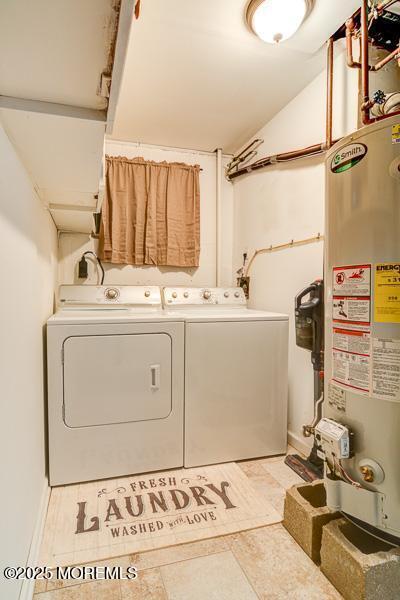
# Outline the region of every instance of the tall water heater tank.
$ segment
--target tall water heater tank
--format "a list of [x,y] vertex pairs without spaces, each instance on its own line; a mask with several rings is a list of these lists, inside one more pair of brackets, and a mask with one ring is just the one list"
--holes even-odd
[[400,541],[400,117],[394,117],[366,127],[336,144],[327,156],[325,283],[325,385],[324,418],[316,432],[316,440],[327,465],[325,481],[328,506],[338,509],[374,529],[376,533],[393,541]]

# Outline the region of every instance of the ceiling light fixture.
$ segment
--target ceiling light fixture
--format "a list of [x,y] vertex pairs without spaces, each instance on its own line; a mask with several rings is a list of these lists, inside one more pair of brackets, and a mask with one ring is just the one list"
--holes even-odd
[[246,21],[252,31],[265,42],[272,43],[278,43],[287,39],[294,35],[310,12],[313,6],[314,0],[250,0],[246,10]]

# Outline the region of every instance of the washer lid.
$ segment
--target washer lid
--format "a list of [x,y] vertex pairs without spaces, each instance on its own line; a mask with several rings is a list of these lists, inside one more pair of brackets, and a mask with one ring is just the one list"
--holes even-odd
[[251,321],[288,321],[288,315],[284,314],[244,308],[208,307],[199,307],[186,308],[179,310],[170,310],[166,309],[170,317],[174,315],[178,316],[188,322],[214,322]]

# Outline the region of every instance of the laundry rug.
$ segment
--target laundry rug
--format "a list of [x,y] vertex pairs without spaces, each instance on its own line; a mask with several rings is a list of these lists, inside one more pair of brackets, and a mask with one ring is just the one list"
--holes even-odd
[[234,462],[215,466],[177,470],[53,488],[51,493],[39,563],[51,567],[76,565],[128,554],[142,552],[260,527],[282,521],[281,517],[267,501],[255,491],[249,479]]

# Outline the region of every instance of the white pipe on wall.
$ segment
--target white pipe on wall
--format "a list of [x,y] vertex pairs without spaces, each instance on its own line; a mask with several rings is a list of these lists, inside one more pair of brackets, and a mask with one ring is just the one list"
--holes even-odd
[[222,150],[223,149],[219,148],[216,151],[216,285],[218,288],[221,284],[222,240],[221,232],[222,220],[222,179],[223,173]]

